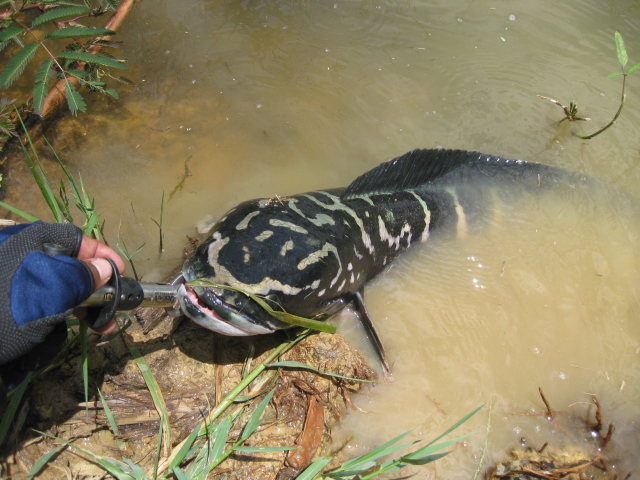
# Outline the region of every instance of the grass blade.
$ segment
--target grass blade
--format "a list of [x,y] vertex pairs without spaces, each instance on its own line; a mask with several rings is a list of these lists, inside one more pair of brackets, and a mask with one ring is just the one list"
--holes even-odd
[[242,433],[240,443],[244,442],[244,441],[250,437],[260,424],[262,415],[272,398],[275,392],[274,388],[269,394],[267,394],[252,414],[249,420],[245,426]]
[[419,462],[421,458],[430,456],[436,452],[452,445],[474,434],[475,433],[472,433],[461,436],[442,442],[438,444],[429,444],[417,450],[402,457],[406,461],[410,463],[415,462]]
[[156,454],[154,459],[153,480],[156,480],[158,471],[159,462],[161,454],[162,443],[163,433],[163,426],[164,426],[163,422],[159,422],[159,428],[157,440]]
[[177,468],[187,456],[193,444],[197,438],[202,426],[202,421],[194,427],[194,429],[186,440],[181,445],[179,449],[172,460],[168,468],[171,472],[177,469]]
[[213,433],[213,439],[214,437],[213,445],[210,452],[209,451],[211,464],[221,461],[232,424],[232,417],[227,415],[220,423]]
[[112,412],[100,389],[98,388],[98,392],[105,415],[108,421],[112,431],[114,435],[119,435],[119,429]]
[[160,421],[164,423],[165,448],[171,448],[171,435],[169,417],[164,399],[161,391],[152,373],[142,355],[135,345],[130,340],[126,340],[126,344],[135,361],[144,379],[149,390],[157,410],[160,417]]
[[17,411],[23,396],[32,376],[32,372],[29,372],[23,381],[15,389],[5,413],[0,424],[0,446],[4,442],[12,422]]
[[[57,202],[42,166],[37,155],[37,152],[31,140],[31,136],[28,136],[29,145],[34,155],[36,161],[35,163],[21,139],[20,142],[22,150],[31,172],[39,188],[53,215],[56,222],[60,223],[64,220]],[[23,128],[25,128],[23,122],[22,124]],[[36,163],[38,167],[36,170]]]
[[0,207],[2,207],[10,211],[19,216],[32,223],[39,220],[39,219],[29,214],[7,204],[1,201],[0,202]]
[[375,461],[377,459],[405,447],[416,443],[416,441],[409,442],[401,445],[393,445],[408,435],[411,431],[408,431],[390,440],[384,444],[361,456],[343,463],[342,468],[358,468],[358,466],[367,462]]
[[322,471],[328,463],[332,460],[333,456],[326,456],[320,458],[315,461],[304,470],[301,474],[297,476],[296,480],[311,480],[316,477],[316,475]]
[[247,292],[241,289],[227,285],[215,283],[203,278],[187,282],[186,286],[194,287],[198,287],[227,289],[239,292],[245,294],[259,305],[273,317],[285,323],[317,331],[327,332],[332,334],[336,332],[336,326],[328,323],[298,316],[282,311],[275,310],[264,301],[261,297]]
[[450,433],[456,429],[477,413],[480,410],[485,406],[481,405],[468,414],[451,427],[428,444],[431,445]]
[[239,446],[234,448],[234,452],[251,453],[262,453],[269,452],[288,451],[297,449],[299,447],[291,446],[290,447],[284,446]]
[[54,448],[40,457],[34,464],[27,475],[26,480],[32,480],[48,462],[52,457],[65,447],[65,445],[61,445]]
[[88,418],[88,389],[89,391],[88,383],[89,379],[88,368],[87,338],[88,327],[85,323],[81,323],[79,328],[81,351],[82,363],[83,383],[84,387],[85,403],[86,415]]
[[312,371],[320,375],[324,375],[332,377],[361,382],[375,383],[374,381],[344,376],[330,372],[324,371],[312,366],[301,362],[293,361],[281,361],[266,365],[267,368],[294,368],[307,370]]
[[98,456],[76,445],[74,445],[65,440],[50,434],[36,430],[33,430],[40,434],[56,440],[80,452],[88,459],[92,462],[101,466],[106,471],[119,480],[135,480],[135,478],[124,471],[130,469],[125,463],[114,460],[114,459]]

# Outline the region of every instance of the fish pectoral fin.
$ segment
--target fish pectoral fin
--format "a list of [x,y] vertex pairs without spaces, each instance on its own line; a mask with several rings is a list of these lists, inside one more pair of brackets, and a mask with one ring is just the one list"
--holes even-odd
[[373,322],[372,321],[364,302],[364,293],[362,288],[355,293],[354,301],[358,315],[363,326],[367,332],[382,366],[385,382],[388,383],[392,382],[392,375],[386,351]]

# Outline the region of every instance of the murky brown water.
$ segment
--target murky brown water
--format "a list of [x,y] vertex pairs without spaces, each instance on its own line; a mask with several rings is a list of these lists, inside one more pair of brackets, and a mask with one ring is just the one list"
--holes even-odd
[[[416,147],[464,148],[547,163],[587,173],[640,196],[640,74],[629,77],[627,103],[618,124],[591,142],[580,141],[572,132],[591,133],[610,120],[618,105],[620,80],[605,77],[618,69],[612,33],[619,29],[626,41],[632,64],[640,60],[640,3],[636,1],[473,1],[271,2],[257,1],[187,2],[160,0],[140,2],[124,30],[125,50],[137,87],[122,90],[122,101],[113,104],[100,127],[104,137],[63,154],[79,170],[104,215],[112,239],[120,233],[130,250],[147,241],[137,259],[150,280],[179,261],[186,234],[206,215],[219,216],[243,199],[344,185],[369,168]],[[518,444],[522,438],[538,446],[549,438],[543,421],[509,414],[543,407],[536,390],[540,386],[558,411],[589,399],[583,392],[597,394],[608,418],[618,427],[615,437],[627,452],[637,452],[640,440],[640,354],[638,226],[615,196],[602,195],[591,201],[563,202],[533,198],[516,208],[505,208],[501,223],[462,239],[436,239],[425,248],[410,253],[367,290],[368,303],[392,357],[395,382],[357,401],[370,414],[351,414],[344,429],[357,431],[352,448],[375,444],[411,428],[417,437],[433,436],[481,403],[493,405],[488,459],[499,457],[504,446]],[[467,478],[475,472],[485,435],[480,433],[456,454],[438,464],[437,473],[447,478]],[[589,123],[555,125],[562,116],[561,109],[537,95],[576,101]],[[165,253],[157,259],[157,226],[162,191],[165,195]],[[466,430],[485,431],[488,407]],[[186,168],[191,174],[169,200]]]

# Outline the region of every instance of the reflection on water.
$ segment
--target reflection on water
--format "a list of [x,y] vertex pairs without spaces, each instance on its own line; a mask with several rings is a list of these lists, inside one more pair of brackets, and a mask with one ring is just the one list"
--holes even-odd
[[[149,280],[174,266],[181,257],[185,237],[203,216],[218,215],[248,198],[344,185],[376,164],[417,147],[463,148],[547,163],[581,171],[640,195],[638,74],[629,78],[627,105],[617,125],[590,142],[581,141],[570,132],[591,133],[610,120],[618,105],[620,80],[605,77],[617,69],[612,32],[624,34],[632,64],[640,59],[640,7],[636,1],[443,1],[203,1],[160,0],[139,3],[123,35],[135,85],[94,130],[103,136],[63,153],[96,196],[112,239],[120,235],[130,248],[149,243],[137,257]],[[413,427],[416,436],[432,436],[479,404],[493,404],[489,459],[499,457],[501,448],[526,438],[536,446],[545,441],[538,419],[511,416],[510,412],[543,408],[536,390],[540,386],[558,410],[568,410],[571,403],[589,401],[583,392],[596,393],[617,430],[613,439],[638,451],[640,400],[637,254],[638,230],[616,199],[608,197],[594,203],[567,207],[544,199],[504,210],[503,223],[462,239],[439,239],[402,259],[367,291],[368,304],[393,357],[395,382],[357,400],[367,414],[351,414],[345,428],[357,431],[353,446],[376,443]],[[478,434],[454,459],[463,479],[475,470],[484,438]],[[537,94],[577,103],[590,123],[556,125],[563,112]],[[187,172],[183,187],[166,202],[164,212],[166,251],[158,261],[154,246],[162,192],[168,195]],[[485,431],[487,410],[468,429]],[[446,458],[438,467],[440,473],[453,461]]]

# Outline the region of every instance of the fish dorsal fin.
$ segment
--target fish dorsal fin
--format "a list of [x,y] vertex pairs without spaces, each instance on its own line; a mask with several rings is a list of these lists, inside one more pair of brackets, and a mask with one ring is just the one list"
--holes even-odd
[[341,196],[343,200],[355,196],[379,193],[388,193],[400,190],[415,189],[428,182],[443,176],[460,165],[482,161],[488,161],[499,158],[493,156],[471,151],[443,149],[417,149],[384,163],[355,179],[345,190]]

